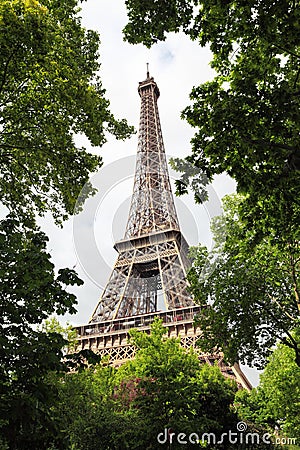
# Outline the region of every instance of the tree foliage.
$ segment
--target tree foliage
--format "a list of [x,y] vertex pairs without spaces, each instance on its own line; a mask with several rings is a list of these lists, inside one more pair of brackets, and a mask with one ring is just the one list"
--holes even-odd
[[[227,196],[224,200],[224,215],[216,218],[212,228],[216,244],[213,255],[209,256],[206,248],[200,246],[193,249],[194,263],[188,276],[195,299],[203,308],[198,320],[203,332],[201,343],[203,349],[212,351],[214,347],[220,347],[231,362],[239,360],[262,367],[274,344],[279,340],[293,350],[295,359],[300,366],[299,352],[300,348],[299,332],[292,333],[292,330],[299,330],[299,313],[300,309],[299,298],[299,244],[297,239],[291,241],[285,246],[271,234],[258,242],[256,240],[256,233],[240,220],[239,209],[244,200],[242,196]],[[207,263],[212,257],[212,264]]]
[[239,192],[249,193],[248,204],[248,226],[264,228],[266,224],[284,234],[294,232],[299,223],[299,173],[300,165],[299,142],[300,105],[299,100],[299,61],[300,55],[299,2],[286,0],[274,2],[270,0],[207,1],[177,0],[151,3],[138,0],[126,0],[129,21],[124,30],[126,39],[134,43],[142,42],[148,46],[166,38],[168,32],[183,31],[202,46],[209,45],[212,52],[212,66],[216,71],[216,78],[192,89],[191,96],[192,104],[185,109],[182,115],[197,131],[192,141],[192,151],[186,160],[212,179],[214,174],[226,172],[236,180]]
[[[60,422],[60,429],[64,429],[66,438],[69,437],[68,445],[72,448],[85,449],[146,449],[169,448],[170,442],[159,444],[157,439],[158,433],[164,434],[167,429],[177,437],[179,433],[196,433],[201,440],[202,433],[215,432],[217,436],[230,427],[236,427],[237,418],[232,407],[236,386],[231,380],[225,380],[218,367],[201,365],[195,353],[184,350],[176,339],[165,338],[165,331],[160,321],[155,321],[152,327],[150,336],[136,330],[131,332],[132,340],[137,349],[136,357],[116,369],[109,367],[105,361],[95,367],[66,376],[60,386],[61,392],[60,401],[52,413]],[[172,448],[183,448],[174,437]],[[195,444],[188,443],[185,448],[195,448]],[[209,444],[206,448],[218,448]]]
[[125,2],[127,9],[129,22],[124,29],[124,35],[127,41],[134,44],[142,43],[148,47],[157,42],[166,39],[166,32],[177,32],[182,29],[187,31],[193,16],[193,7],[196,1],[176,0],[165,0],[150,2],[144,2],[140,0],[126,0]]
[[[131,341],[137,348],[137,353],[134,359],[121,366],[116,376],[121,382],[117,393],[121,391],[120,401],[122,406],[129,403],[130,408],[138,411],[142,418],[143,428],[138,432],[143,445],[133,448],[157,448],[157,436],[166,429],[171,430],[176,436],[180,433],[185,433],[187,437],[192,433],[197,433],[200,439],[203,433],[213,432],[217,435],[225,431],[235,423],[236,418],[231,410],[232,396],[236,387],[230,380],[226,381],[217,367],[202,366],[197,356],[193,351],[187,352],[180,344],[179,340],[167,338],[161,321],[157,320],[152,324],[150,336],[135,329],[131,331]],[[181,448],[174,440],[172,447]],[[169,445],[167,441],[165,448]]]
[[278,345],[271,355],[267,364],[260,378],[260,385],[249,393],[244,391],[238,392],[236,396],[236,402],[240,416],[245,420],[249,420],[255,423],[267,426],[272,432],[292,438],[295,438],[298,444],[300,440],[300,420],[299,416],[300,380],[300,369],[294,361],[294,355],[292,350],[282,345]]
[[49,416],[49,408],[57,397],[56,389],[51,380],[49,373],[63,370],[62,357],[62,348],[66,342],[59,333],[42,332],[34,327],[52,314],[62,314],[75,311],[75,296],[66,290],[67,285],[79,285],[83,283],[73,270],[61,269],[55,277],[54,267],[46,250],[47,238],[33,223],[28,222],[26,228],[10,218],[0,222],[0,303],[1,307],[0,332],[0,422],[1,435],[7,440],[11,449],[28,449],[34,442],[35,448],[47,448],[48,439],[54,433],[52,421]]
[[2,0],[0,4],[0,188],[2,210],[0,226],[0,310],[0,427],[3,444],[12,449],[47,448],[53,435],[60,435],[49,412],[58,395],[55,376],[67,367],[62,361],[65,342],[60,333],[41,329],[40,324],[51,314],[75,313],[76,297],[67,290],[68,286],[82,283],[73,270],[59,269],[57,275],[46,249],[47,238],[35,224],[35,215],[50,212],[59,225],[73,212],[76,203],[79,211],[86,197],[94,192],[88,181],[89,175],[101,165],[101,158],[76,145],[76,136],[84,135],[94,147],[102,145],[108,132],[119,138],[125,138],[133,131],[124,120],[117,121],[112,114],[99,75],[99,35],[82,27],[76,0],[61,1],[56,0]]
[[50,210],[58,222],[73,212],[76,202],[80,208],[85,197],[93,191],[91,185],[87,184],[83,196],[78,198],[82,188],[87,182],[90,172],[97,170],[101,162],[101,158],[86,152],[84,148],[77,148],[74,139],[75,134],[84,134],[93,145],[102,145],[105,141],[105,132],[111,132],[118,138],[125,138],[132,132],[132,128],[128,127],[125,121],[117,121],[109,110],[109,104],[97,72],[100,66],[98,57],[99,37],[96,32],[83,29],[78,15],[77,0],[72,0],[62,3],[57,0],[44,0],[40,2],[33,0],[1,1],[0,10],[1,43],[0,48],[0,148],[1,175],[0,190],[2,203],[9,209],[22,215],[35,211],[41,214]]

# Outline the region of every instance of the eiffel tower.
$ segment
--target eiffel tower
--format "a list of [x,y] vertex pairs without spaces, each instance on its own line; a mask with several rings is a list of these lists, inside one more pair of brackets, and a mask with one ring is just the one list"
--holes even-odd
[[[118,254],[117,260],[104,290],[88,324],[77,327],[78,335],[78,343],[77,350],[90,348],[103,356],[108,355],[112,364],[118,365],[134,356],[136,348],[128,342],[128,329],[135,328],[149,332],[151,323],[155,317],[161,317],[169,337],[180,337],[182,346],[188,349],[191,345],[197,350],[196,342],[202,331],[193,325],[196,314],[201,314],[200,307],[195,304],[188,290],[186,275],[190,262],[188,256],[188,245],[180,230],[170,183],[157,103],[160,93],[156,83],[147,70],[147,79],[139,83],[138,92],[141,98],[141,106],[137,155],[133,194],[124,239],[115,243],[114,247]],[[217,362],[225,376],[235,379],[241,387],[250,388],[250,384],[237,364],[232,367],[227,366],[220,354],[207,355],[201,353],[198,358],[210,364]]]

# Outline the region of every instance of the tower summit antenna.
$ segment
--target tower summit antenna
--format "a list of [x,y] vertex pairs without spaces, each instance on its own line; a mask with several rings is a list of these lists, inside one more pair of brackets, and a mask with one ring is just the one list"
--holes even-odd
[[149,72],[149,63],[146,63],[147,67],[147,79],[151,78],[150,77]]

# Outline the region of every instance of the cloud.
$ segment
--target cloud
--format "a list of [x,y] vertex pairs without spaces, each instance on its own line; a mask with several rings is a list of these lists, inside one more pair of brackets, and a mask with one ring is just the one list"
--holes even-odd
[[161,51],[160,58],[161,62],[166,64],[170,64],[175,57],[175,55],[169,48],[165,48]]

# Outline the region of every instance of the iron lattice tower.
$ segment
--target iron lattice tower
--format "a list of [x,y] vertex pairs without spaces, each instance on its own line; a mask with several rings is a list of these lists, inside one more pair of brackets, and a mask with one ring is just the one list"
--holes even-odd
[[[141,98],[141,107],[137,157],[133,193],[124,239],[116,243],[114,247],[118,253],[118,257],[106,286],[88,324],[76,327],[78,334],[77,350],[91,349],[103,356],[108,356],[112,364],[118,365],[134,356],[136,349],[128,341],[128,331],[132,328],[137,328],[150,333],[150,326],[156,316],[162,320],[169,337],[180,337],[182,346],[187,349],[192,346],[197,350],[197,341],[201,335],[201,330],[194,325],[194,316],[201,313],[201,308],[195,304],[191,295],[188,291],[186,272],[190,264],[188,257],[188,245],[181,232],[172,194],[157,104],[159,90],[153,78],[147,73],[147,79],[139,84],[138,91]],[[250,384],[237,364],[231,367],[226,365],[221,354],[207,354],[199,353],[199,359],[213,365],[216,361],[225,376],[235,379],[241,387],[250,388]]]
[[181,232],[172,194],[157,104],[159,90],[153,78],[148,75],[147,79],[139,84],[138,92],[141,98],[141,106],[138,147],[134,185],[129,215],[124,239],[116,243],[115,247],[119,255],[110,277],[92,317],[91,322],[97,322],[105,320],[154,312],[160,309],[166,310],[195,305],[187,289],[186,273],[189,263],[187,255],[188,246]]

